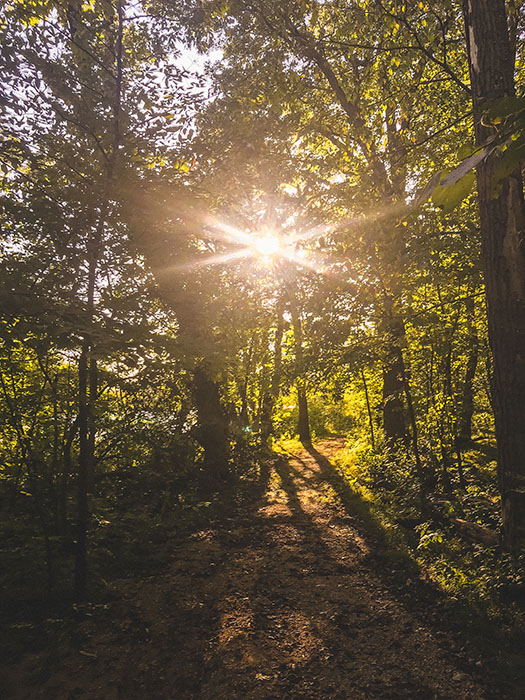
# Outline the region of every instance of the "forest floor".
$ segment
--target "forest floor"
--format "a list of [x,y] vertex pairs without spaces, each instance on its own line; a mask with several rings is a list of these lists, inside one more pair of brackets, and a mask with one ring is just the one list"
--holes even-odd
[[339,439],[326,439],[314,448],[272,461],[267,490],[257,501],[239,506],[233,517],[217,519],[211,526],[170,543],[169,563],[161,573],[140,580],[127,578],[113,582],[111,600],[82,615],[68,633],[58,633],[47,649],[25,654],[21,660],[0,672],[0,695],[17,700],[265,700],[363,699],[402,700],[524,698],[525,690],[516,678],[508,678],[505,686],[497,675],[498,659],[477,653],[449,623],[450,611],[444,596],[406,569],[402,559],[382,558],[377,538],[360,516],[353,513],[330,459],[342,445]]

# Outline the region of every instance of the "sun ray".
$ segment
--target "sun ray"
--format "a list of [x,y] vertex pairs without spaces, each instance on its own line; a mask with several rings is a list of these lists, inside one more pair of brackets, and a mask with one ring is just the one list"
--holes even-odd
[[285,251],[283,256],[289,261],[299,266],[310,270],[319,274],[331,274],[331,263],[327,256],[318,254],[319,253],[302,249],[289,248],[289,249]]
[[251,236],[246,232],[211,215],[207,215],[205,218],[205,224],[210,230],[208,232],[211,236],[218,240],[229,243],[236,243],[242,245],[249,245],[252,240]]
[[319,274],[342,274],[337,260],[320,252],[318,248],[314,248],[316,240],[366,222],[371,222],[399,214],[400,204],[391,204],[365,214],[349,217],[336,222],[318,224],[306,229],[297,228],[297,216],[292,216],[280,224],[277,230],[267,224],[255,229],[253,222],[247,222],[246,230],[231,224],[204,210],[194,211],[190,217],[194,223],[201,225],[204,236],[209,241],[225,244],[226,251],[208,255],[199,254],[194,260],[181,263],[170,268],[173,272],[234,263],[244,259],[252,259],[254,264],[272,265],[276,271],[285,261]]
[[192,260],[189,260],[182,263],[163,268],[160,272],[164,274],[170,272],[182,272],[211,266],[224,265],[250,256],[250,250],[243,248],[226,253],[220,254],[215,254],[203,256],[201,255]]

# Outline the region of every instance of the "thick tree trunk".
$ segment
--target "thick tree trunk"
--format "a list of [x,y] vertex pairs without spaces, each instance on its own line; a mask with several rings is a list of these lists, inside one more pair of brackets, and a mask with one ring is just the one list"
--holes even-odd
[[204,467],[209,486],[215,490],[220,490],[229,482],[229,420],[221,399],[219,385],[212,372],[212,366],[224,366],[221,351],[215,339],[213,327],[218,321],[211,315],[206,314],[206,303],[198,283],[189,275],[174,273],[173,268],[177,268],[177,256],[166,237],[166,229],[168,225],[159,212],[164,212],[164,201],[152,193],[146,194],[138,190],[133,201],[128,201],[128,211],[131,217],[131,226],[142,232],[144,224],[142,217],[145,210],[154,222],[155,210],[158,214],[158,225],[152,227],[146,236],[142,233],[136,237],[137,247],[150,266],[158,286],[159,296],[174,310],[179,326],[178,330],[180,345],[187,357],[192,359],[190,388],[197,413],[197,424],[195,436],[204,451]]
[[305,383],[303,378],[299,378],[297,383],[298,405],[298,419],[297,430],[301,443],[308,445],[312,444],[309,421],[308,405],[306,389]]
[[[513,551],[525,544],[525,284],[523,184],[519,170],[503,180],[498,196],[493,197],[493,175],[497,160],[494,155],[478,166],[477,179],[488,314],[489,337],[494,363],[494,390],[496,431],[498,446],[498,462],[505,541]],[[472,89],[476,142],[482,145],[491,133],[482,123],[483,101],[514,94],[514,64],[512,48],[509,40],[505,4],[504,0],[464,0],[464,12]]]
[[383,427],[386,441],[389,445],[393,445],[400,441],[407,445],[407,435],[403,402],[402,396],[404,391],[403,386],[399,381],[399,376],[401,365],[398,351],[395,352],[396,348],[389,348],[390,352],[388,359],[386,359],[383,365]]

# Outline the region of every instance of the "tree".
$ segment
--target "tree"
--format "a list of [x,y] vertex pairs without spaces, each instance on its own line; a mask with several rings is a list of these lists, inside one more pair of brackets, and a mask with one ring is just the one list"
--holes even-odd
[[[77,483],[75,588],[79,600],[85,595],[87,576],[87,534],[90,527],[89,495],[93,491],[109,431],[100,431],[109,410],[100,396],[111,393],[103,378],[113,387],[116,357],[143,353],[156,332],[154,301],[147,288],[152,281],[129,241],[116,188],[126,167],[143,173],[157,167],[159,149],[166,163],[173,152],[172,124],[193,98],[199,81],[188,83],[180,93],[183,70],[161,64],[166,55],[174,55],[174,38],[160,38],[159,21],[126,15],[130,7],[122,0],[115,3],[100,2],[67,4],[41,2],[2,6],[2,100],[7,108],[2,112],[1,126],[6,146],[1,153],[3,208],[2,275],[6,291],[1,301],[6,336],[14,335],[18,343],[36,353],[44,387],[56,391],[53,454],[40,443],[32,444],[33,436],[18,432],[19,449],[23,444],[38,456],[25,459],[26,471],[47,470],[60,501],[63,534],[66,528],[69,483],[75,474]],[[77,379],[66,386],[56,365],[61,352],[67,357],[67,366],[77,365]],[[63,395],[74,396],[78,411],[63,416]],[[169,315],[160,313],[158,329]],[[36,330],[38,347],[30,347]]]
[[[477,166],[477,181],[486,290],[489,336],[493,359],[493,373],[499,476],[505,538],[509,546],[515,551],[525,544],[525,276],[523,183],[519,167],[495,185],[499,153],[492,153]],[[504,0],[464,0],[464,14],[472,89],[476,144],[483,147],[494,131],[483,123],[483,114],[487,101],[514,96],[514,55],[510,41]]]

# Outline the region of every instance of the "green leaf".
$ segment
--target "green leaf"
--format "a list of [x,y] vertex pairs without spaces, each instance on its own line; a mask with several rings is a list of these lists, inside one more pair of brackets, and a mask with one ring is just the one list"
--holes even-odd
[[497,125],[509,117],[525,111],[525,99],[521,97],[514,97],[508,96],[491,102],[484,111],[482,120],[485,125]]
[[525,158],[525,141],[521,139],[508,142],[505,149],[501,151],[496,161],[493,172],[492,189],[493,198],[499,196],[500,188],[499,186],[502,180],[507,177],[517,169],[519,165]]
[[441,186],[447,187],[458,183],[466,174],[471,172],[475,167],[485,159],[490,152],[488,148],[484,148],[484,149],[465,159],[447,175],[443,179],[440,183]]
[[445,213],[450,213],[466,198],[471,191],[475,182],[475,176],[474,172],[470,171],[459,180],[450,185],[445,185],[441,184],[448,178],[445,178],[434,190],[432,196],[432,200],[435,205],[441,207]]

